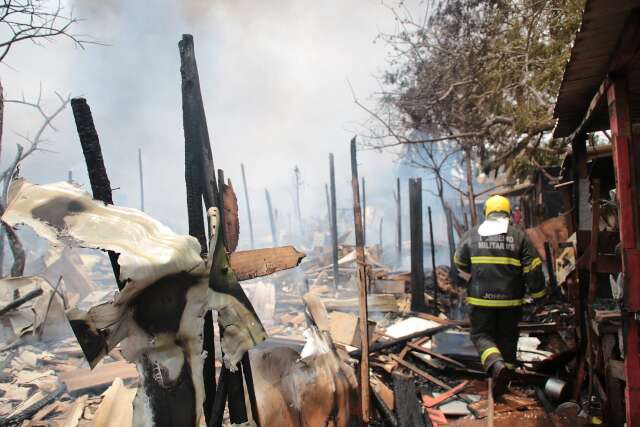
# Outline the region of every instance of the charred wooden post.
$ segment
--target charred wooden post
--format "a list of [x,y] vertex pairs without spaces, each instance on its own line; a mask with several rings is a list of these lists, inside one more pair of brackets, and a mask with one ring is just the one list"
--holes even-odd
[[268,210],[272,239],[273,246],[278,246],[278,242],[277,229],[271,200],[269,192],[266,188],[265,190],[265,194]]
[[396,204],[397,210],[396,215],[397,237],[397,248],[398,258],[401,259],[402,249],[402,228],[401,205],[401,193],[400,178],[398,177],[396,181]]
[[[71,100],[71,104],[76,126],[87,167],[93,198],[108,204],[113,204],[111,185],[105,167],[98,135],[93,120],[90,108],[85,98],[75,98]],[[118,262],[118,254],[112,251],[108,251],[108,255],[110,260],[116,281],[119,289],[122,290],[124,285],[120,280],[120,268]]]
[[[231,423],[238,424],[246,423],[248,419],[244,396],[243,374],[251,379],[252,377],[248,355],[246,352],[243,357],[242,362],[237,365],[235,371],[231,372],[224,364],[221,370],[229,372],[225,375],[227,395],[227,401]],[[219,231],[226,252],[230,254],[229,241],[229,237],[226,229],[224,201],[225,189],[225,177],[223,169],[218,169],[218,173],[217,182],[219,187],[217,192],[218,196],[217,206],[219,207],[220,223],[221,225]],[[251,388],[247,383],[247,389],[252,406],[258,407],[255,401],[255,392],[251,381]],[[219,323],[219,329],[222,337],[225,332],[224,327]],[[254,420],[258,423],[256,412],[254,412]],[[218,418],[217,414],[211,418]]]
[[424,283],[423,246],[422,202],[422,183],[421,178],[409,179],[409,198],[410,220],[411,246],[411,311],[421,312],[425,311]]
[[[410,376],[397,372],[393,372],[393,384],[394,398],[398,427],[427,427],[427,421],[429,418],[424,416],[421,407],[422,406],[418,400],[417,395],[417,391],[414,379]],[[431,425],[430,420],[428,425]]]
[[250,246],[253,250],[255,246],[254,238],[252,221],[251,214],[251,209],[248,190],[246,177],[245,172],[244,164],[241,163],[241,168],[245,197],[247,213],[248,222],[250,238]]
[[144,212],[144,182],[143,175],[142,154],[142,150],[143,149],[139,148],[138,153],[139,178],[140,198],[140,210]]
[[430,205],[428,208],[428,218],[429,222],[430,242],[431,256],[432,266],[432,272],[434,287],[434,306],[436,310],[436,314],[438,311],[438,296],[439,290],[437,273],[436,269],[435,252],[435,248],[433,228],[432,217],[432,211]]
[[358,186],[358,176],[356,150],[356,140],[355,137],[351,140],[351,160],[352,180],[354,220],[356,244],[357,278],[359,301],[359,317],[360,339],[362,352],[359,369],[360,369],[360,386],[362,419],[365,424],[369,424],[370,414],[369,379],[369,349],[368,326],[367,291],[368,278],[366,267],[364,240],[364,232],[362,214],[360,202],[360,194]]
[[179,43],[181,62],[182,92],[183,124],[185,136],[185,143],[194,148],[194,154],[198,150],[199,156],[194,159],[200,166],[201,178],[203,182],[201,188],[206,208],[216,205],[217,195],[217,186],[210,142],[204,107],[201,94],[193,41],[193,35],[183,34],[182,39]]
[[68,172],[68,176],[67,181],[68,183],[72,183],[73,181],[73,175],[72,170],[69,170]]
[[363,244],[366,248],[366,194],[365,179],[363,176],[361,180],[362,182],[362,211],[363,233]]
[[325,193],[327,209],[327,217],[329,228],[329,232],[331,232],[331,223],[332,225],[331,216],[331,210],[332,212],[329,193],[328,184],[325,183],[324,187],[325,189]]
[[336,291],[338,287],[339,273],[338,264],[337,219],[336,196],[335,173],[333,152],[329,154],[330,178],[331,202],[331,231],[332,249],[333,271],[334,287]]
[[[200,88],[199,79],[192,36],[185,34],[179,43],[182,98],[183,124],[185,139],[185,179],[187,198],[188,220],[189,234],[197,239],[201,246],[201,254],[206,255],[208,249],[202,204],[203,198],[206,208],[218,206],[217,193],[217,186],[205,113]],[[203,409],[207,424],[211,422],[216,394],[215,363],[215,348],[212,310],[205,313],[203,329],[203,350],[206,354],[203,366],[203,374],[205,393]],[[222,399],[226,398],[226,394],[222,394]]]
[[383,218],[384,220],[383,216],[380,220],[379,227],[379,245],[381,252],[383,249]]

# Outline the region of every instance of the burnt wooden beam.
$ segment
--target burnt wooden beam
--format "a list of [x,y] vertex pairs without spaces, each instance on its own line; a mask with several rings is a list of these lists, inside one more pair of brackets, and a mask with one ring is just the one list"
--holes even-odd
[[[107,204],[113,204],[111,185],[105,167],[98,135],[94,123],[90,107],[85,98],[72,98],[71,104],[76,126],[84,156],[92,191],[93,198],[101,201]],[[108,255],[110,260],[118,288],[122,290],[124,286],[120,279],[120,267],[118,263],[118,254],[112,251],[108,251]]]
[[422,407],[418,399],[416,386],[413,377],[397,372],[392,373],[394,398],[398,427],[426,427],[432,425],[430,421],[427,422],[428,417],[425,417]]
[[358,176],[356,142],[355,136],[351,141],[351,160],[353,203],[354,221],[356,245],[357,272],[356,279],[358,287],[359,317],[360,341],[360,347],[362,351],[359,368],[360,374],[360,388],[362,420],[367,425],[370,419],[369,352],[368,317],[367,298],[368,277],[365,255],[364,227],[361,207],[360,202],[360,192],[358,186]]
[[[217,193],[217,183],[215,179],[215,169],[213,165],[210,142],[202,98],[192,36],[185,33],[179,43],[183,118],[183,124],[185,140],[185,177],[189,234],[197,239],[201,246],[201,254],[206,256],[208,249],[202,204],[204,198],[206,208],[218,206]],[[212,310],[205,312],[203,331],[203,350],[206,354],[202,373],[204,381],[205,395],[203,407],[206,424],[211,422],[216,394],[215,361],[215,342]],[[227,397],[224,393],[222,398]]]
[[424,252],[423,247],[422,199],[422,183],[421,178],[409,179],[410,228],[411,238],[411,311],[422,312],[426,311],[424,292],[424,273],[423,256]]
[[335,171],[334,162],[334,156],[332,152],[329,155],[330,183],[331,197],[331,231],[332,251],[333,273],[334,287],[337,291],[339,278],[338,255],[338,248],[337,219],[336,196]]
[[41,288],[37,288],[16,299],[15,299],[3,307],[0,308],[0,315],[3,315],[10,311],[19,307],[23,304],[43,294],[43,290]]
[[183,123],[186,145],[194,146],[194,154],[199,153],[195,161],[200,164],[199,172],[203,181],[202,194],[206,208],[217,206],[217,185],[205,112],[200,87],[199,78],[194,49],[193,36],[189,34],[184,34],[179,44],[181,60],[182,95]]

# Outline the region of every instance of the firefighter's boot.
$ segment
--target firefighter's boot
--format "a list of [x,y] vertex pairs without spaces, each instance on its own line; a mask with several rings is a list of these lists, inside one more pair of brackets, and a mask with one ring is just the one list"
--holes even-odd
[[493,382],[492,387],[492,393],[495,398],[500,396],[508,392],[508,385],[510,378],[510,374],[509,370],[502,360],[497,360],[491,368],[491,373]]

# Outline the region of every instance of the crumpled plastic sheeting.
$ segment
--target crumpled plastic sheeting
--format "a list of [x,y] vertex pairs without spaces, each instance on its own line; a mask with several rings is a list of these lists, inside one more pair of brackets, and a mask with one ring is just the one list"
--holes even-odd
[[200,255],[200,246],[196,238],[177,234],[151,217],[135,209],[108,205],[94,200],[77,186],[66,182],[43,185],[35,185],[19,178],[12,183],[9,192],[7,209],[2,219],[11,226],[25,224],[53,244],[64,244],[119,252],[120,280],[127,285],[118,298],[118,304],[125,304],[148,286],[161,278],[180,271],[190,271],[204,265]]
[[26,224],[54,245],[66,245],[108,250],[119,253],[120,277],[125,286],[113,302],[92,307],[89,311],[72,310],[67,314],[88,361],[93,366],[121,340],[123,353],[127,359],[136,362],[140,376],[140,387],[134,402],[134,425],[197,425],[201,416],[204,393],[202,374],[202,332],[205,313],[212,308],[218,310],[220,322],[224,328],[222,347],[225,354],[225,363],[234,366],[246,351],[265,338],[266,334],[251,305],[236,279],[217,233],[211,239],[215,252],[206,263],[200,256],[200,246],[195,238],[176,234],[154,219],[134,209],[105,205],[72,184],[60,183],[38,186],[19,179],[11,184],[8,206],[2,219],[10,225]]

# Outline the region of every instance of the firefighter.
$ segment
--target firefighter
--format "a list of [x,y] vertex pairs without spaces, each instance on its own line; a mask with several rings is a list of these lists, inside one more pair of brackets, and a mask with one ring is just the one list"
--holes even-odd
[[535,301],[545,296],[545,281],[541,266],[542,262],[529,238],[523,230],[510,224],[511,210],[509,200],[501,196],[492,196],[486,201],[484,211],[485,219],[483,223],[471,229],[463,236],[454,256],[454,263],[458,270],[467,274],[468,284],[467,302],[470,306],[471,338],[480,355],[482,365],[493,378],[493,394],[498,396],[507,392],[509,379],[516,362],[517,343],[519,335],[518,324],[522,316],[522,306],[526,288]]

